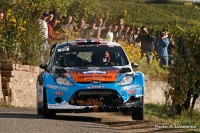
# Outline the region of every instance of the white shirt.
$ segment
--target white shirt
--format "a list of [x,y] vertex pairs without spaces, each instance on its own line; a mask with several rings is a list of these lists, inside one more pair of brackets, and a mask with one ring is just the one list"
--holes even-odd
[[44,40],[46,40],[48,37],[48,25],[46,21],[45,20],[39,19],[40,29],[41,27],[41,33]]
[[107,35],[106,39],[109,39],[110,42],[114,41],[113,40],[113,32],[109,31],[108,33],[107,31]]

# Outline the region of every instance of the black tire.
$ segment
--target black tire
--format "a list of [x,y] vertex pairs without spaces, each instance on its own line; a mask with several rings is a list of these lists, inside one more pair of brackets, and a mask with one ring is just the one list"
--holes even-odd
[[43,117],[46,118],[50,118],[54,119],[56,117],[56,113],[54,112],[49,112],[47,106],[47,99],[46,94],[46,90],[44,87],[43,94]]
[[132,120],[144,120],[144,105],[143,107],[137,108],[135,108],[132,112]]
[[43,115],[43,109],[41,108],[37,108],[37,115]]
[[41,85],[39,81],[37,79],[37,85],[36,84],[37,92],[37,115],[43,115],[43,108],[38,108],[42,106],[40,105],[39,107],[38,96],[38,90],[37,86],[39,85]]

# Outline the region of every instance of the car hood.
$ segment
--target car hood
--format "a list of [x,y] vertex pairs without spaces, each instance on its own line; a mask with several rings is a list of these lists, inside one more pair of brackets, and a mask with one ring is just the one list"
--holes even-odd
[[123,68],[111,67],[88,67],[86,68],[83,67],[79,68],[64,68],[66,72],[66,76],[69,78],[73,78],[74,82],[89,82],[93,81],[108,82],[113,82],[117,81],[118,76],[121,74],[121,75],[125,75],[127,73],[132,73],[132,70],[128,67]]

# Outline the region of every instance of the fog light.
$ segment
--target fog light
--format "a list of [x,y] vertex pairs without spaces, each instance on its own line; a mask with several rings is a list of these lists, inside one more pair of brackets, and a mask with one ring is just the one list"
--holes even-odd
[[56,96],[55,101],[58,103],[62,102],[62,98],[61,97],[57,97]]

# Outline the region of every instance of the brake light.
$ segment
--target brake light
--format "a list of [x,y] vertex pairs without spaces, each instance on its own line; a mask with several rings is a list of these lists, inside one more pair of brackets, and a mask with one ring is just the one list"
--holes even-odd
[[102,44],[100,43],[104,40],[102,39],[98,39],[94,38],[96,39],[80,39],[76,40],[77,44]]

